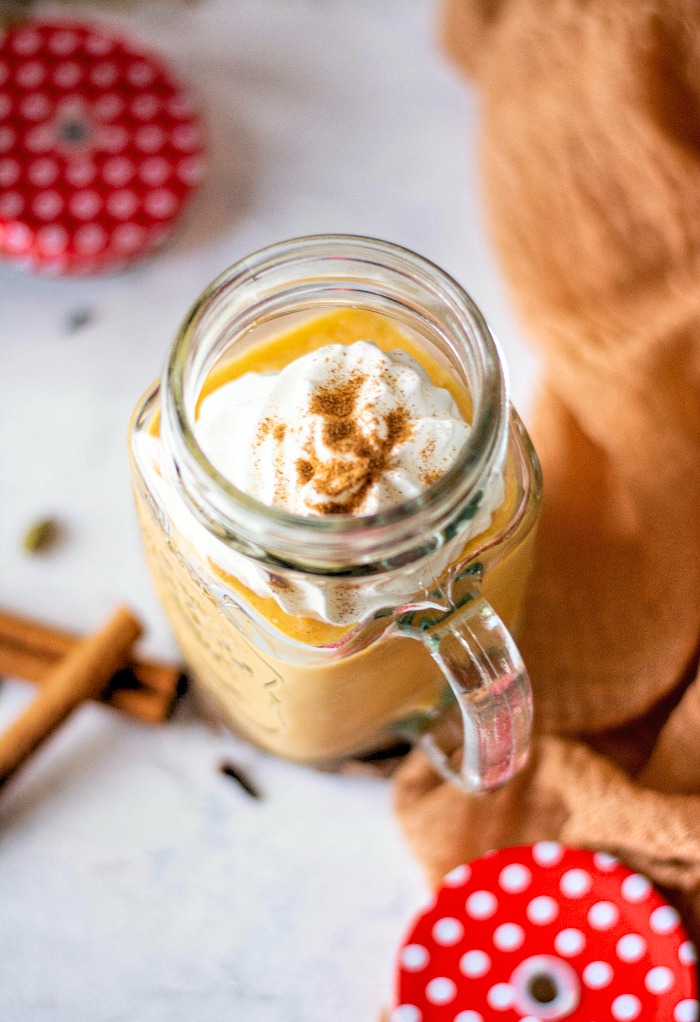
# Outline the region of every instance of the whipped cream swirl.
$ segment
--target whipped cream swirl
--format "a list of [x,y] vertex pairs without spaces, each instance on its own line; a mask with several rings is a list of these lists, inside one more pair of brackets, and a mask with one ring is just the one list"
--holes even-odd
[[421,365],[407,353],[399,350],[386,354],[370,341],[358,341],[350,345],[331,344],[301,356],[276,373],[248,373],[216,389],[203,400],[195,429],[198,443],[212,464],[233,484],[264,503],[301,515],[351,514],[358,516],[376,513],[419,494],[453,464],[470,431],[448,390],[435,386]]

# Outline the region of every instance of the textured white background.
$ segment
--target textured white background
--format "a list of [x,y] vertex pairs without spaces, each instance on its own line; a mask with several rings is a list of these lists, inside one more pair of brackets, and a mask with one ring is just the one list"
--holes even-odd
[[[464,284],[486,313],[504,349],[516,404],[527,413],[537,369],[512,320],[482,220],[474,152],[478,114],[476,98],[435,51],[435,5],[425,0],[202,0],[194,5],[152,0],[113,20],[162,50],[190,82],[205,111],[210,142],[209,176],[179,233],[163,253],[122,275],[74,282],[33,279],[0,267],[0,603],[77,629],[93,628],[119,600],[129,602],[148,623],[147,651],[172,656],[175,650],[144,569],[129,491],[126,449],[127,419],[141,392],[160,370],[166,347],[192,299],[229,263],[263,245],[298,234],[334,231],[372,234],[409,246],[441,264]],[[355,1022],[374,1019],[389,995],[394,949],[425,892],[419,870],[402,842],[385,782],[327,776],[273,759],[200,722],[185,702],[171,726],[153,730],[98,706],[83,708],[0,797],[0,1019],[4,1022],[231,1022]],[[49,512],[65,520],[69,529],[64,546],[43,558],[22,556],[19,539],[28,522]],[[222,755],[246,766],[266,795],[256,803],[216,772]],[[0,726],[4,726],[31,695],[30,686],[8,681],[0,691]],[[79,310],[90,310],[88,325],[70,334],[67,321]]]

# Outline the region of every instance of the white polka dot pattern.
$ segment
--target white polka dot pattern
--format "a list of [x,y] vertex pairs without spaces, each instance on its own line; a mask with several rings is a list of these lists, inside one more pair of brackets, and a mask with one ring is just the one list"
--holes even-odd
[[97,176],[97,169],[92,161],[86,159],[82,159],[74,162],[65,167],[64,172],[66,181],[75,188],[80,189],[92,184]]
[[655,934],[666,934],[675,929],[680,920],[677,911],[670,906],[665,905],[657,908],[652,912],[649,921],[650,927]]
[[596,852],[594,855],[594,863],[597,869],[602,872],[610,872],[614,870],[618,864],[619,860],[615,857],[606,853],[600,852]]
[[588,921],[592,928],[601,931],[608,930],[616,924],[619,918],[619,911],[613,902],[607,901],[601,901],[595,903],[588,911]]
[[64,204],[62,196],[58,191],[46,191],[38,192],[32,203],[32,210],[39,219],[47,221],[56,219],[63,209]]
[[545,895],[541,895],[532,899],[527,906],[526,911],[527,918],[533,923],[537,925],[545,925],[552,922],[557,916],[559,912],[559,907],[556,901],[552,897]]
[[596,990],[605,988],[611,983],[614,975],[612,967],[608,962],[602,961],[595,961],[590,963],[584,968],[582,976],[584,984],[588,987]]
[[441,1005],[446,1004],[454,1000],[457,990],[455,983],[450,979],[446,977],[437,977],[429,982],[426,987],[426,996],[429,1002],[436,1005]]
[[430,959],[429,951],[423,946],[418,944],[409,944],[402,949],[401,954],[401,962],[404,968],[410,971],[418,971],[424,969],[427,965]]
[[565,928],[556,935],[554,942],[554,946],[557,952],[564,957],[569,958],[580,954],[586,946],[586,939],[584,934],[577,928]]
[[75,193],[71,198],[69,202],[69,209],[73,216],[83,221],[94,220],[101,207],[102,203],[100,195],[96,191],[90,190],[82,190]]
[[433,928],[432,933],[434,940],[439,944],[446,946],[450,946],[460,941],[464,932],[464,928],[461,922],[453,917],[443,917],[437,921]]
[[136,173],[136,167],[131,159],[123,157],[112,157],[103,163],[102,174],[108,184],[116,188],[122,187],[129,183]]
[[643,957],[647,949],[647,945],[642,935],[632,933],[623,935],[618,941],[616,947],[616,951],[618,958],[622,961],[629,963],[633,963],[638,961]]
[[21,166],[17,160],[12,158],[6,158],[0,161],[0,187],[6,187],[14,185],[20,177],[21,173]]
[[24,199],[18,192],[12,191],[7,191],[0,194],[0,215],[11,220],[20,215],[25,207]]
[[697,1022],[698,1018],[698,1002],[694,999],[684,999],[675,1006],[673,1017],[676,1022]]
[[492,917],[496,911],[498,906],[497,899],[491,891],[481,890],[475,892],[469,896],[466,902],[466,911],[468,915],[474,919],[482,920]]
[[538,842],[533,847],[533,857],[536,863],[541,866],[553,866],[559,863],[564,853],[562,846],[556,842]]
[[396,1007],[391,1014],[391,1022],[422,1022],[423,1016],[419,1009],[415,1005],[407,1004],[403,1004]]
[[48,254],[58,256],[64,252],[68,244],[69,239],[68,234],[60,225],[48,225],[41,228],[37,231],[37,242],[42,249]]
[[509,893],[518,893],[526,889],[530,883],[531,879],[531,872],[523,865],[519,863],[513,863],[503,869],[499,876],[499,886],[505,891]]
[[694,944],[689,940],[683,942],[679,948],[678,953],[679,961],[685,965],[691,965],[697,962],[697,952]]
[[612,1004],[611,1009],[612,1017],[618,1022],[631,1022],[639,1017],[641,1010],[641,1003],[635,995],[629,994],[622,994],[615,998]]
[[107,242],[107,237],[103,229],[97,224],[87,224],[77,229],[74,235],[74,243],[80,253],[90,256],[94,256],[100,253],[103,249]]
[[467,951],[460,960],[460,971],[466,976],[472,978],[478,978],[484,976],[489,970],[491,966],[491,960],[488,954],[479,949]]
[[204,171],[202,132],[194,105],[158,58],[140,53],[109,30],[98,30],[88,25],[37,21],[29,30],[25,25],[0,35],[0,256],[48,273],[86,273],[115,268],[163,243]]
[[109,195],[106,201],[106,207],[109,213],[116,219],[121,221],[126,220],[133,216],[139,205],[139,200],[137,195],[133,191],[125,189],[120,189]]
[[515,998],[514,990],[510,984],[506,983],[499,983],[491,987],[487,995],[488,1004],[495,1010],[504,1011],[512,1006]]
[[468,865],[462,864],[454,869],[445,876],[443,883],[449,887],[459,887],[465,885],[471,877],[471,871]]
[[[694,972],[695,948],[685,935],[678,915],[643,876],[629,870],[611,855],[566,848],[555,842],[541,842],[531,847],[490,851],[480,859],[451,871],[431,905],[424,909],[399,956],[396,1009],[420,1012],[420,1022],[534,1022],[561,1017],[629,1022],[647,1019],[698,1022]],[[536,1001],[530,983],[539,974],[555,985],[556,996],[545,1004]]]
[[562,877],[560,883],[560,890],[566,897],[573,898],[580,898],[587,894],[591,887],[592,879],[590,875],[587,871],[580,869],[570,869]]
[[142,180],[152,187],[159,187],[170,177],[170,164],[163,157],[155,156],[143,160],[140,165],[139,170],[139,174]]
[[627,901],[635,904],[645,900],[648,896],[651,890],[651,885],[649,880],[645,877],[639,874],[632,874],[625,879],[621,886],[621,891],[623,898]]
[[658,994],[666,992],[673,986],[674,980],[673,972],[668,968],[664,966],[658,966],[649,970],[645,977],[645,986],[650,992]]
[[52,184],[56,179],[59,173],[59,166],[56,160],[48,158],[40,158],[31,162],[27,171],[30,182],[38,187],[46,187]]
[[525,933],[522,927],[514,923],[504,923],[497,927],[493,935],[494,946],[502,951],[513,951],[521,947],[525,940]]

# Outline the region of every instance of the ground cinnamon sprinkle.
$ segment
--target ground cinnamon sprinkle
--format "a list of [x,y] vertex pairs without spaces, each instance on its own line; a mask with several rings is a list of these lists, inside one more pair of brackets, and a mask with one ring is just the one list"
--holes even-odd
[[305,459],[297,459],[296,465],[298,482],[302,486],[310,481],[314,474],[314,469],[312,463]]
[[[281,445],[285,437],[287,427],[285,423],[276,418],[268,417],[261,421],[258,427],[255,446],[259,449],[260,444],[270,435],[278,445],[274,455],[275,467],[275,475],[274,498],[275,503],[283,506],[287,498],[287,492],[284,479],[283,464],[283,451]],[[259,468],[259,458],[255,466]]]
[[389,412],[385,420],[387,428],[387,442],[390,448],[408,439],[412,430],[409,423],[408,414],[405,408],[399,408]]
[[346,418],[352,414],[355,408],[358,394],[366,379],[365,375],[355,372],[348,380],[341,384],[319,389],[312,397],[310,409],[313,414],[317,414],[325,418]]
[[258,443],[264,439],[269,435],[272,434],[274,440],[279,443],[284,439],[286,431],[286,424],[277,419],[267,417],[259,424],[256,438]]
[[431,437],[426,444],[421,453],[421,461],[423,470],[422,477],[422,481],[425,486],[429,486],[436,482],[445,473],[440,469],[436,469],[433,464],[436,447],[435,437]]
[[297,479],[303,485],[313,480],[315,490],[320,495],[335,498],[349,491],[348,497],[342,503],[335,500],[321,501],[310,505],[315,512],[323,515],[336,514],[353,514],[360,508],[368,490],[386,471],[393,449],[400,443],[410,438],[413,429],[408,412],[404,407],[390,411],[384,420],[386,435],[382,437],[376,429],[368,433],[361,431],[357,421],[362,410],[357,408],[357,399],[367,377],[357,372],[346,381],[319,389],[312,397],[310,411],[324,419],[322,434],[325,445],[339,456],[326,461],[320,460],[312,449],[306,448],[307,457],[296,461]]

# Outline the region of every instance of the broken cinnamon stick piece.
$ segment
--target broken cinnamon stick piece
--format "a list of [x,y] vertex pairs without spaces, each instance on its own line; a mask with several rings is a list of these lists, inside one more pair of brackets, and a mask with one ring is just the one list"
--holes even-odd
[[141,633],[141,625],[127,608],[119,607],[102,628],[76,643],[70,651],[50,673],[32,703],[0,738],[0,785],[5,784],[32,753],[70,714],[84,700],[99,695],[115,672],[126,664],[131,647]]
[[[67,653],[80,638],[78,634],[60,629],[23,616],[0,610],[0,645],[10,645],[30,650],[36,655],[40,655],[49,662],[56,661]],[[167,694],[173,692],[172,673],[174,669],[171,665],[152,661],[135,660],[130,666],[137,681],[147,688],[152,688]]]
[[4,645],[0,638],[0,675],[15,677],[30,681],[39,681],[46,677],[59,658],[48,660],[40,654],[26,648],[8,645]]
[[175,691],[170,697],[154,691],[141,691],[125,689],[116,689],[109,698],[109,705],[118,710],[140,720],[150,724],[162,723],[170,716],[175,704]]
[[69,633],[60,631],[35,620],[0,609],[0,636],[3,640],[19,646],[24,646],[59,657],[63,655],[77,637]]
[[[0,674],[9,675],[35,682],[42,682],[50,671],[74,646],[81,636],[29,618],[0,609]],[[181,668],[177,665],[156,661],[136,659],[130,662],[113,678],[109,687],[96,698],[136,718],[152,723],[162,723],[170,714],[177,697],[183,692]],[[122,688],[129,690],[134,695],[125,700],[118,696]],[[160,694],[160,701],[152,696],[155,692]]]

